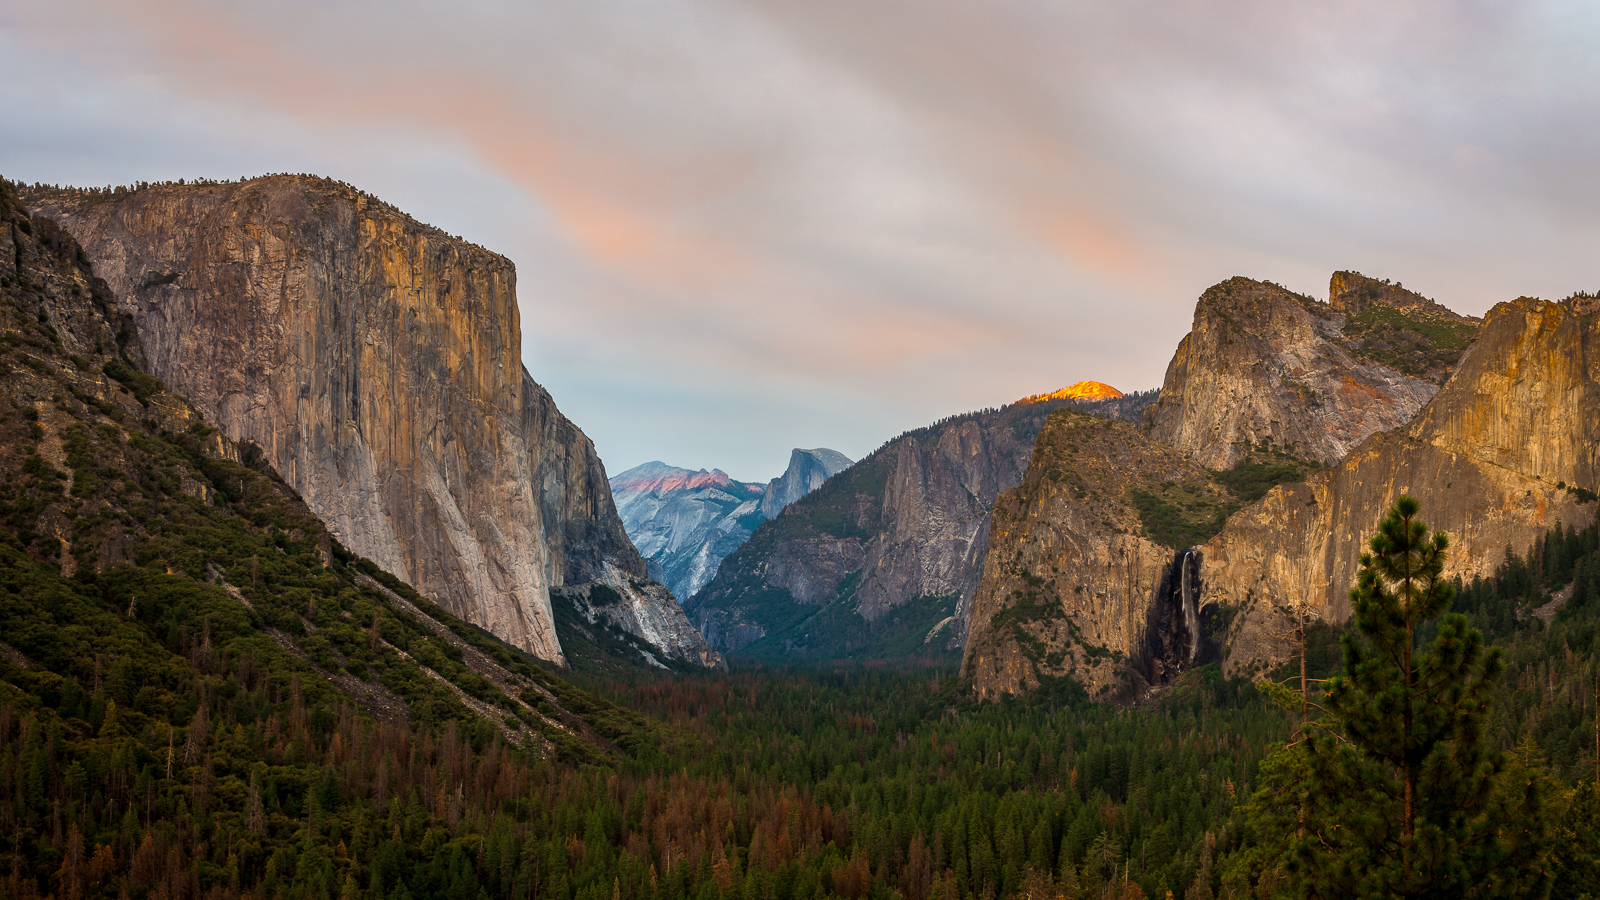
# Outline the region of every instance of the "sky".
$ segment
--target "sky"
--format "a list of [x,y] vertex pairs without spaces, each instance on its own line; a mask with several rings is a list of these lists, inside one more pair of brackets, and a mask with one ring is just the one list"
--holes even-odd
[[792,447],[830,447],[858,459],[899,432],[1091,378],[1129,391],[1156,387],[1205,287],[1237,274],[1272,281],[1320,298],[1339,268],[1395,280],[1468,315],[1522,295],[1558,298],[1600,286],[1600,3],[1568,2],[901,0],[347,0],[0,0],[0,175],[19,181],[88,185],[304,171],[341,179],[510,258],[517,266],[525,365],[596,445],[611,474],[653,459],[760,482],[781,473]]

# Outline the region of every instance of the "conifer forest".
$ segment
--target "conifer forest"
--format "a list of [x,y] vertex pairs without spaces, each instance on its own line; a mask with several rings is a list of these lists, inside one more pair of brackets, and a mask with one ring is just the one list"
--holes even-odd
[[[522,732],[521,742],[415,683],[409,725],[373,718],[310,673],[258,626],[270,621],[321,637],[316,646],[354,672],[382,664],[372,648],[388,640],[448,670],[451,654],[374,608],[374,592],[347,581],[363,564],[345,558],[317,567],[314,546],[283,537],[271,548],[218,528],[212,558],[235,551],[229,581],[250,585],[251,608],[183,572],[178,548],[100,577],[61,578],[58,566],[29,557],[13,530],[0,550],[0,623],[10,648],[0,695],[0,811],[5,897],[516,898],[749,900],[1327,896],[1314,874],[1376,849],[1348,839],[1331,855],[1306,844],[1307,816],[1360,817],[1363,809],[1319,798],[1319,778],[1340,778],[1332,735],[1353,702],[1312,683],[1310,718],[1302,722],[1297,666],[1279,673],[1295,690],[1272,693],[1206,665],[1145,706],[1098,706],[1067,682],[1025,699],[977,704],[954,671],[918,667],[740,668],[724,674],[573,676],[571,685],[453,619],[466,642],[548,688],[594,742]],[[1462,885],[1462,895],[1590,897],[1600,868],[1595,681],[1600,668],[1600,528],[1557,528],[1483,580],[1439,587],[1455,617],[1417,623],[1418,646],[1478,634],[1470,759],[1434,763],[1468,767],[1473,815],[1442,828],[1499,864],[1502,877]],[[1332,678],[1373,646],[1353,625],[1346,633],[1311,626],[1304,650],[1312,679]],[[1464,778],[1458,772],[1420,782],[1420,800]],[[158,510],[177,525],[200,508],[180,502]],[[1547,623],[1535,611],[1562,592],[1571,598]],[[144,452],[182,454],[184,441],[163,439]],[[239,466],[241,497],[261,477]]]

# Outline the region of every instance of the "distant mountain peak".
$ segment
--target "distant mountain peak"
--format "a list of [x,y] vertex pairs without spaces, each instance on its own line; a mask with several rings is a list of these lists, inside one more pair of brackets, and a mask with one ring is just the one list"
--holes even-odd
[[1060,400],[1089,400],[1094,401],[1123,398],[1123,392],[1105,383],[1089,380],[1084,380],[1053,392],[1030,395],[1017,401],[1019,403],[1033,403]]
[[814,460],[830,470],[830,474],[834,474],[852,465],[854,461],[838,451],[827,448],[817,448],[809,449],[795,448],[791,451],[790,470],[802,459],[807,458]]
[[609,479],[613,492],[624,491],[632,494],[686,490],[695,490],[706,487],[730,488],[743,486],[719,469],[707,470],[703,468],[696,470],[672,466],[660,461],[652,461],[629,469]]
[[782,509],[818,487],[829,478],[853,465],[853,461],[843,454],[828,448],[801,449],[796,448],[791,451],[790,464],[783,475],[771,481],[767,487],[761,503],[761,511],[767,519],[775,518]]

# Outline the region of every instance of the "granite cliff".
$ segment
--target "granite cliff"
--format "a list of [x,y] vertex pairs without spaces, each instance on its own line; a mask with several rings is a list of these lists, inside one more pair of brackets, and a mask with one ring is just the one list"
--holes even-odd
[[[1127,699],[1195,664],[1218,659],[1232,672],[1256,671],[1287,659],[1288,613],[1298,607],[1335,622],[1348,617],[1348,593],[1365,539],[1396,495],[1407,493],[1421,500],[1427,522],[1452,534],[1449,575],[1470,579],[1500,563],[1507,547],[1523,548],[1558,521],[1581,526],[1593,520],[1600,457],[1600,326],[1578,299],[1564,304],[1525,299],[1496,306],[1465,350],[1449,358],[1451,374],[1413,418],[1389,430],[1373,432],[1329,468],[1302,465],[1282,447],[1319,446],[1329,454],[1363,426],[1364,412],[1325,394],[1315,408],[1255,398],[1245,388],[1252,376],[1270,393],[1274,377],[1307,372],[1304,360],[1354,361],[1353,368],[1320,370],[1322,383],[1385,384],[1414,392],[1422,381],[1377,366],[1345,337],[1348,321],[1271,286],[1236,279],[1227,294],[1213,289],[1202,299],[1195,330],[1178,349],[1159,407],[1146,414],[1144,435],[1057,413],[1043,432],[1023,484],[997,501],[984,577],[976,593],[963,667],[983,695],[1025,692],[1055,677],[1071,676],[1097,694]],[[1405,300],[1420,319],[1444,323],[1458,335],[1462,317],[1358,280],[1363,296],[1352,302],[1348,272],[1334,278],[1334,298],[1355,316]],[[1267,374],[1242,376],[1216,398],[1197,388],[1194,373],[1221,374],[1228,368]],[[1411,345],[1406,359],[1424,362],[1446,342],[1438,339],[1424,352]],[[1271,446],[1246,429],[1253,425],[1276,425]],[[1373,344],[1389,351],[1405,342],[1379,337]],[[1205,468],[1200,462],[1233,459],[1230,468]],[[1366,390],[1368,425],[1376,396]],[[1318,412],[1333,422],[1319,432]],[[1232,317],[1223,327],[1203,320]],[[1229,431],[1230,413],[1242,426]]]
[[1205,601],[1240,611],[1229,635],[1227,660],[1230,671],[1246,670],[1280,661],[1287,651],[1277,639],[1282,617],[1302,603],[1317,617],[1340,622],[1349,616],[1348,596],[1365,538],[1396,495],[1409,494],[1419,500],[1429,525],[1449,532],[1452,546],[1446,574],[1469,580],[1502,561],[1507,547],[1521,551],[1557,522],[1582,527],[1597,514],[1592,493],[1600,484],[1600,316],[1577,312],[1578,305],[1523,298],[1491,309],[1478,336],[1433,400],[1406,426],[1371,438],[1335,467],[1300,484],[1281,486],[1238,515],[1201,549]]
[[552,589],[600,583],[625,598],[623,617],[666,656],[719,662],[664,592],[650,590],[645,563],[626,537],[593,445],[522,367],[514,267],[502,257],[431,228],[344,184],[307,176],[272,176],[234,183],[154,186],[115,192],[32,189],[23,200],[74,234],[134,324],[152,373],[186,396],[231,439],[255,444],[339,540],[468,620],[545,659],[563,661],[549,603]]
[[[11,184],[0,178],[0,678],[11,704],[28,697],[35,708],[59,703],[63,685],[99,684],[105,670],[138,673],[126,679],[105,678],[105,692],[139,734],[147,722],[163,722],[167,734],[188,715],[203,728],[222,676],[238,696],[263,695],[270,681],[293,686],[295,702],[358,709],[385,725],[475,725],[544,756],[600,761],[632,730],[609,704],[573,690],[509,648],[466,625],[341,545],[250,445],[237,445],[211,427],[190,403],[143,370],[145,354],[136,330],[75,240],[46,216],[28,216]],[[95,734],[71,723],[62,734]]]
[[[1354,287],[1348,272],[1333,276],[1334,303],[1321,303],[1270,283],[1234,277],[1207,290],[1196,305],[1192,330],[1180,343],[1167,371],[1159,399],[1146,411],[1144,424],[1152,438],[1193,454],[1198,463],[1214,469],[1228,468],[1242,458],[1252,444],[1272,444],[1326,465],[1336,463],[1367,436],[1406,424],[1438,388],[1432,381],[1404,373],[1372,358],[1373,353],[1347,337],[1358,308],[1377,323],[1361,331],[1373,345],[1390,345],[1368,332],[1393,333],[1377,317],[1386,314],[1411,322],[1388,304],[1416,297],[1404,291]],[[1425,347],[1430,366],[1465,348],[1465,339]],[[1398,365],[1396,352],[1383,357]]]
[[733,480],[720,470],[687,470],[656,461],[637,466],[609,479],[622,523],[656,578],[681,597],[690,597],[714,575],[722,559],[744,542],[764,518],[760,509],[764,486]]
[[823,448],[810,450],[794,449],[786,472],[765,486],[733,480],[720,470],[687,470],[655,461],[630,469],[609,480],[624,527],[650,568],[652,574],[680,597],[691,597],[714,576],[723,558],[746,541],[758,525],[850,465],[852,461],[836,451]]
[[963,645],[968,604],[977,585],[988,540],[988,516],[997,495],[1020,482],[1040,429],[1051,411],[1081,401],[1059,400],[1021,404],[954,417],[895,438],[758,528],[750,540],[724,560],[715,578],[685,604],[686,612],[714,645],[727,651],[784,657],[864,657],[947,656]]
[[813,491],[834,475],[853,465],[849,458],[838,452],[827,448],[806,449],[794,448],[791,453],[790,461],[783,475],[770,481],[766,488],[760,503],[760,511],[766,519],[775,518],[784,508]]

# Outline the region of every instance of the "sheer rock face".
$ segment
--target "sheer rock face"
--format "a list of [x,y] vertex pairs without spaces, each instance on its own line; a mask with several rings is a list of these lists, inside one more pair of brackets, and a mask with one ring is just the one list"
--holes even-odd
[[688,470],[653,461],[623,472],[609,480],[624,527],[656,576],[678,596],[689,598],[713,577],[722,559],[747,540],[756,525],[763,519],[759,508],[765,489],[762,485],[735,481],[719,470]]
[[738,652],[766,635],[779,624],[839,600],[843,589],[851,606],[871,627],[889,612],[919,598],[946,598],[951,602],[950,645],[958,650],[964,638],[968,605],[979,578],[988,541],[989,513],[998,493],[1020,482],[1037,434],[1049,412],[1064,403],[1055,400],[966,415],[898,437],[788,507],[723,562],[715,578],[685,605],[693,621],[716,647]]
[[[1050,676],[1073,676],[1099,700],[1122,695],[1131,686],[1163,682],[1167,673],[1194,662],[1187,650],[1199,641],[1198,629],[1160,601],[1168,596],[1175,552],[1144,537],[1138,513],[1127,499],[1130,489],[1166,482],[1205,484],[1208,473],[1181,452],[1151,440],[1132,425],[1065,409],[1052,415],[1037,441],[1031,463],[1020,485],[1001,494],[994,507],[987,560],[973,602],[962,668],[981,697],[1028,693]],[[1186,626],[1195,634],[1179,635]]]
[[[545,659],[562,662],[548,594],[553,587],[601,581],[630,596],[648,577],[615,512],[605,474],[590,442],[522,368],[514,268],[508,260],[422,224],[342,184],[310,177],[274,176],[239,183],[153,187],[115,196],[35,189],[24,197],[36,211],[55,218],[80,241],[136,326],[152,372],[189,399],[233,440],[254,442],[340,540],[469,620]],[[692,657],[707,649],[693,637],[663,651]]]
[[1451,535],[1451,552],[1445,575],[1470,579],[1499,565],[1508,546],[1521,551],[1557,521],[1582,528],[1594,519],[1596,507],[1565,487],[1600,488],[1600,320],[1576,313],[1570,305],[1523,298],[1492,309],[1478,337],[1436,397],[1407,427],[1373,437],[1337,466],[1298,485],[1282,485],[1236,516],[1202,550],[1206,600],[1241,608],[1229,642],[1228,667],[1234,672],[1286,659],[1288,650],[1280,636],[1287,611],[1302,603],[1320,617],[1340,622],[1350,614],[1348,596],[1365,542],[1394,498],[1406,493],[1420,500],[1424,520]]
[[783,475],[770,481],[761,500],[761,513],[768,519],[776,517],[784,508],[822,485],[827,479],[851,466],[853,462],[841,453],[827,448],[806,449],[794,448],[792,452],[789,464]]
[[1159,399],[1145,413],[1144,424],[1152,438],[1193,454],[1195,461],[1216,470],[1236,464],[1252,443],[1271,443],[1327,465],[1335,464],[1366,437],[1407,423],[1438,389],[1435,384],[1356,357],[1343,341],[1344,315],[1335,307],[1298,296],[1274,284],[1234,277],[1207,290],[1197,303],[1191,332],[1182,340],[1168,368]]

